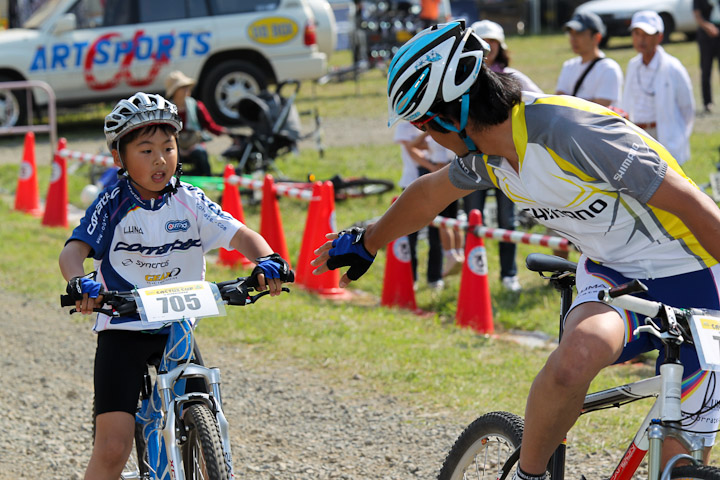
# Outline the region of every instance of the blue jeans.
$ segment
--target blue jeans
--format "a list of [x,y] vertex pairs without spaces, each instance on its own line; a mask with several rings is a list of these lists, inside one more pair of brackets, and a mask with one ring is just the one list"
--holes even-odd
[[[513,202],[499,190],[495,189],[495,193],[497,206],[497,221],[499,228],[514,230],[516,221],[515,214],[515,210]],[[507,242],[500,242],[499,246],[500,268],[500,272],[501,278],[514,276],[517,274],[516,255],[517,247],[515,243]],[[483,211],[488,190],[477,190],[463,198],[465,210],[468,214],[473,209],[477,209]],[[484,218],[482,223],[486,224]]]

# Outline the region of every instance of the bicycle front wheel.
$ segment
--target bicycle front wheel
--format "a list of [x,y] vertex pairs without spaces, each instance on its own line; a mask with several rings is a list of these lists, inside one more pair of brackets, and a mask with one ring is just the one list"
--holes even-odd
[[184,424],[187,432],[187,440],[182,447],[182,455],[186,478],[190,480],[200,479],[207,480],[227,480],[229,475],[223,452],[219,427],[211,411],[205,405],[199,404],[190,406],[183,415]]
[[705,465],[687,465],[673,469],[670,477],[674,480],[720,480],[720,469],[716,467]]
[[470,424],[458,438],[448,454],[438,476],[438,480],[468,480],[491,479],[497,478],[501,469],[508,459],[519,446],[521,442],[524,428],[524,422],[522,418],[509,412],[491,412],[480,417]]

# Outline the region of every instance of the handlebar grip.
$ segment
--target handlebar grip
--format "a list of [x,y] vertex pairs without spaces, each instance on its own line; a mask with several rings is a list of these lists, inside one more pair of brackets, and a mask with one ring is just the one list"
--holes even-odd
[[624,295],[632,294],[637,293],[644,293],[648,291],[648,288],[639,280],[635,279],[630,282],[609,289],[608,292],[609,297],[614,298]]
[[610,290],[604,290],[598,293],[598,298],[605,303],[611,305],[627,310],[638,313],[651,318],[657,317],[662,308],[662,303],[642,299],[631,295],[616,296],[614,299],[610,294]]
[[75,301],[73,300],[72,299],[70,295],[60,295],[60,302],[62,307],[73,306],[75,306]]

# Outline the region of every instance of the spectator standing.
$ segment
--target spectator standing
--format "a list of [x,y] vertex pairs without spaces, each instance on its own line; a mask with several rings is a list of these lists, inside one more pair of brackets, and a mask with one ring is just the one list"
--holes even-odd
[[438,22],[440,6],[441,0],[420,0],[421,9],[419,17],[423,24],[423,29],[437,24]]
[[[403,171],[399,184],[404,190],[421,175],[438,170],[451,160],[451,152],[438,144],[427,135],[406,122],[397,125],[394,136],[394,141],[401,145],[401,155],[403,163]],[[441,290],[444,286],[443,277],[451,273],[458,273],[464,259],[462,253],[458,251],[453,251],[453,247],[461,245],[461,239],[459,233],[455,234],[444,227],[440,229],[433,226],[428,226],[427,231],[429,250],[426,276],[428,285],[432,290]],[[417,281],[417,247],[418,231],[408,235],[408,240],[414,281]],[[454,216],[457,217],[457,203],[455,203]],[[452,205],[449,213],[453,214]]]
[[182,165],[192,167],[184,171],[189,175],[208,176],[212,175],[207,151],[204,142],[211,139],[206,132],[210,132],[215,135],[227,134],[227,130],[215,123],[204,104],[191,96],[191,88],[196,82],[180,71],[172,71],[165,80],[166,96],[177,106],[179,115],[183,123],[183,129],[179,132],[178,141],[179,158]]
[[621,108],[627,112],[630,120],[660,142],[681,165],[690,158],[689,140],[694,123],[695,107],[693,91],[689,75],[680,61],[666,52],[660,45],[663,40],[664,26],[662,18],[655,11],[640,11],[633,15],[630,27],[634,49],[640,53],[630,60],[628,64]]
[[[485,61],[492,71],[500,73],[511,73],[521,82],[522,90],[538,93],[544,93],[527,75],[509,66],[510,62],[509,54],[502,26],[490,20],[482,20],[472,24],[472,28],[477,35],[489,44],[490,50],[487,54]],[[499,242],[500,275],[503,287],[513,292],[519,292],[522,288],[517,277],[516,253],[517,247],[515,243],[509,242]],[[497,223],[499,228],[513,230],[516,226],[516,213],[514,203],[500,190],[493,188],[496,200]],[[477,190],[464,197],[464,207],[467,212],[473,209],[483,211],[489,190]],[[482,222],[487,223],[484,217]]]
[[710,113],[712,108],[712,103],[711,74],[714,61],[717,60],[720,71],[720,2],[717,0],[693,0],[693,10],[696,21],[698,25],[698,31],[697,40],[699,48],[701,75],[701,84],[703,104],[705,113]]
[[563,27],[569,34],[569,40],[572,49],[578,56],[564,62],[558,80],[556,88],[556,94],[576,96],[602,105],[607,107],[616,105],[620,101],[623,78],[622,70],[616,61],[606,57],[599,47],[601,41],[606,31],[605,26],[599,16],[593,13],[576,13]]

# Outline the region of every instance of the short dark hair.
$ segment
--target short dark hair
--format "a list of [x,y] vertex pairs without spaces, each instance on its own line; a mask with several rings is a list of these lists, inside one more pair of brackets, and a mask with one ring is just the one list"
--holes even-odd
[[[522,101],[521,84],[514,75],[507,73],[496,73],[483,64],[477,80],[470,89],[469,108],[469,124],[472,120],[477,127],[486,127],[500,124],[509,118],[511,108]],[[438,113],[440,117],[461,120],[461,103],[459,99],[448,103],[439,103],[431,109],[434,113]]]
[[178,134],[174,127],[168,124],[149,124],[136,129],[132,130],[115,142],[113,146],[117,149],[119,141],[120,147],[119,152],[124,157],[126,145],[143,135],[153,135],[159,130],[169,135],[171,135],[177,138]]

